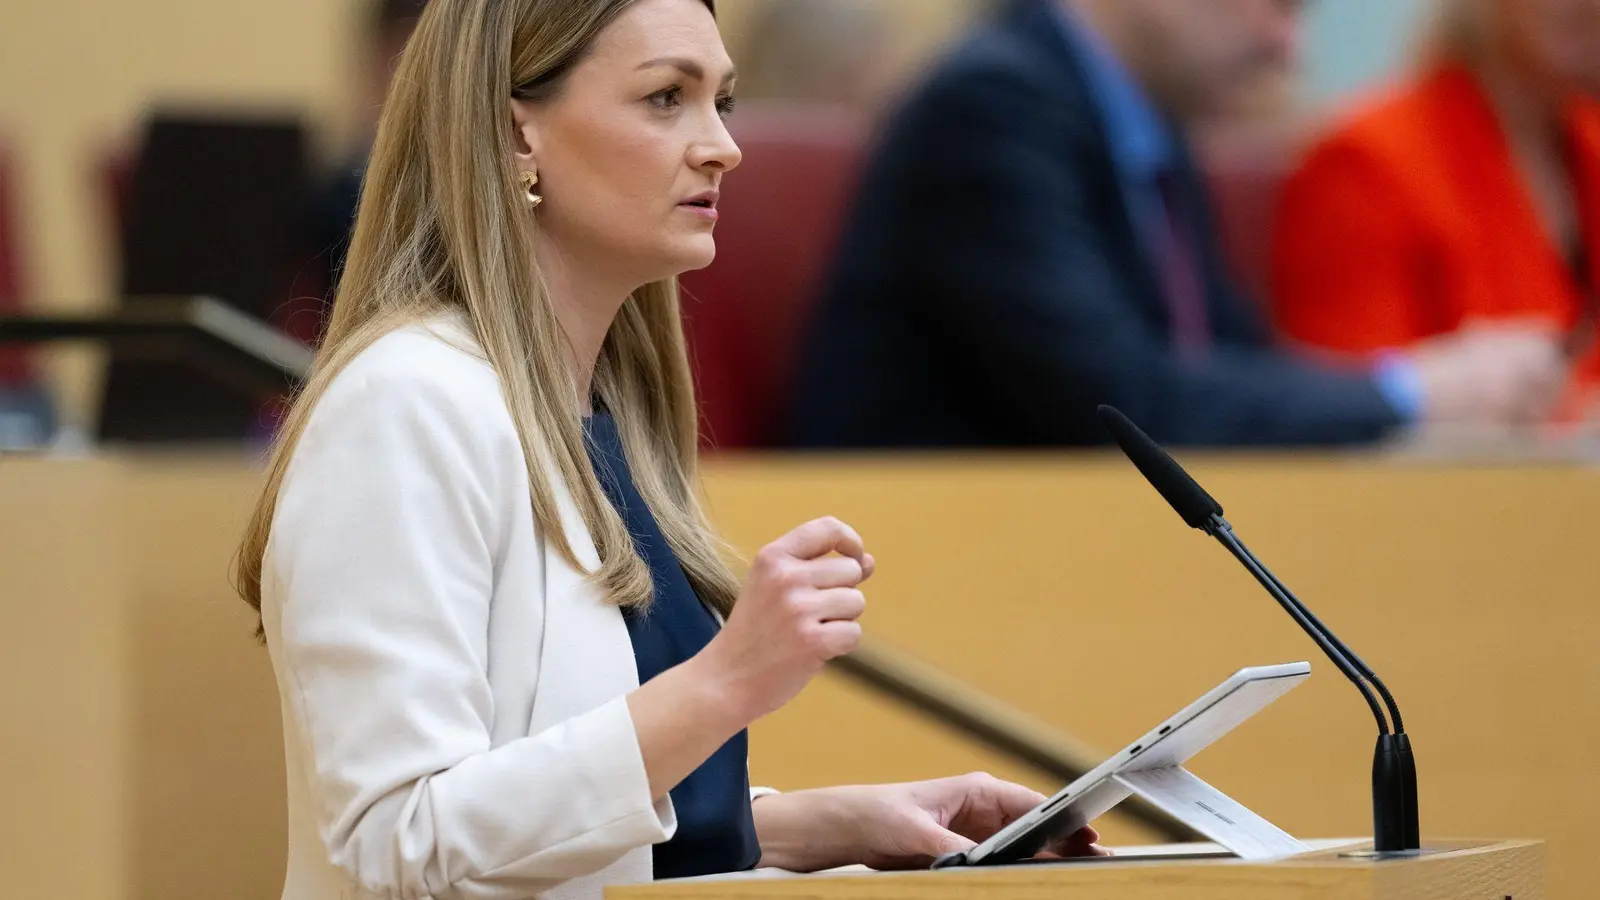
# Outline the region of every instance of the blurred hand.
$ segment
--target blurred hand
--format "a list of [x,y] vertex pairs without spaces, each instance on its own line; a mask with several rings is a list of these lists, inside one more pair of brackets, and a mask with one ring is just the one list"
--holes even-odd
[[837,519],[825,518],[803,525],[761,550],[756,556],[747,583],[724,627],[699,656],[717,671],[746,721],[753,721],[780,708],[801,691],[829,660],[853,652],[861,639],[861,628],[857,621],[864,611],[866,601],[858,586],[871,576],[875,564],[856,531]]
[[1568,363],[1561,336],[1549,326],[1530,323],[1513,323],[1490,326],[1476,326],[1424,344],[1411,355],[1423,384],[1426,401],[1424,419],[1427,424],[1512,425],[1542,421],[1550,412],[1568,380]]
[[[1048,798],[1030,789],[983,774],[905,784],[842,787],[762,797],[756,804],[756,820],[763,853],[762,865],[798,871],[815,871],[849,865],[864,865],[877,870],[924,869],[943,854],[971,849]],[[1096,843],[1100,837],[1093,828],[1085,828],[1039,853],[1040,858],[1110,855]]]

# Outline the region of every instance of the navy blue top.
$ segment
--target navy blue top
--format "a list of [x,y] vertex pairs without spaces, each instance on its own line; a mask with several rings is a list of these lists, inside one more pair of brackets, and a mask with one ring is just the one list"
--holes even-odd
[[[632,641],[641,684],[691,658],[708,644],[718,631],[718,620],[697,595],[630,475],[615,421],[608,413],[599,412],[585,421],[589,453],[606,494],[624,520],[640,555],[646,560],[654,579],[654,605],[644,615],[625,610],[624,616]],[[674,838],[653,848],[654,878],[681,878],[754,869],[762,855],[754,826],[749,790],[747,732],[741,731],[669,793],[679,822]]]

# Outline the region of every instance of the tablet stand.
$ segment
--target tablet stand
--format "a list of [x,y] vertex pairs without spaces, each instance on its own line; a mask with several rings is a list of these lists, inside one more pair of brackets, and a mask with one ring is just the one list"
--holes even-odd
[[1309,847],[1178,765],[1172,765],[1119,773],[1110,779],[1132,795],[1137,795],[1175,820],[1192,828],[1241,859],[1255,861],[1293,855],[1310,851]]

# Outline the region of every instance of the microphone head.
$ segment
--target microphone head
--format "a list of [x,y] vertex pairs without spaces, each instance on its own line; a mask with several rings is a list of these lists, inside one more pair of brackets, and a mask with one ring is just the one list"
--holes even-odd
[[1205,530],[1213,518],[1223,516],[1223,508],[1166,452],[1121,412],[1112,407],[1102,405],[1097,410],[1104,426],[1129,459],[1190,527]]

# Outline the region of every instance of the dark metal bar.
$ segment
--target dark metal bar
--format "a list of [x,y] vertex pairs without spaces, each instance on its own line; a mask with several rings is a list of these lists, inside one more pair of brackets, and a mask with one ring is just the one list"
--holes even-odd
[[266,323],[211,297],[140,298],[116,310],[102,314],[68,315],[32,315],[0,317],[0,344],[37,344],[73,341],[95,341],[118,347],[133,347],[166,355],[185,356],[199,348],[220,359],[240,377],[266,390],[282,390],[287,383],[303,380],[311,370],[314,351]]

